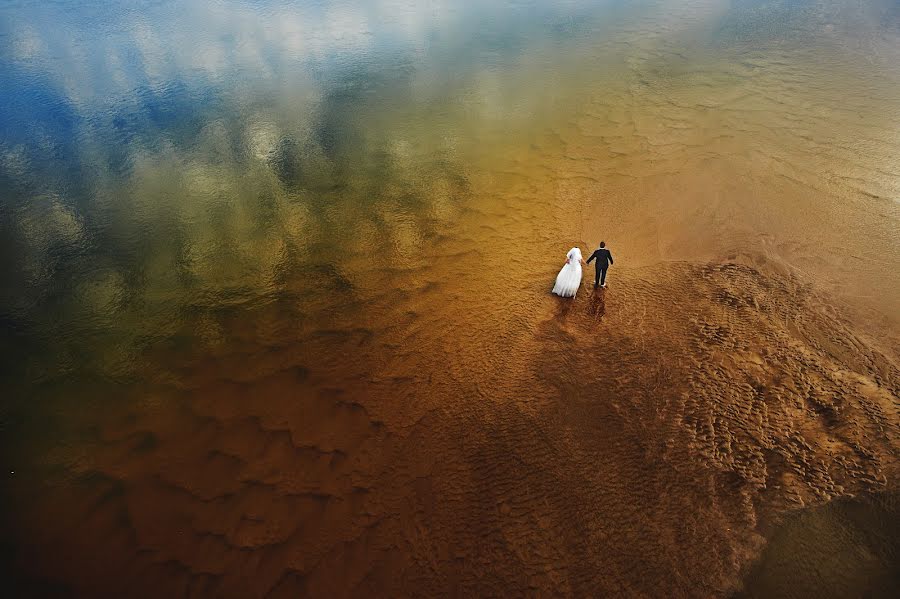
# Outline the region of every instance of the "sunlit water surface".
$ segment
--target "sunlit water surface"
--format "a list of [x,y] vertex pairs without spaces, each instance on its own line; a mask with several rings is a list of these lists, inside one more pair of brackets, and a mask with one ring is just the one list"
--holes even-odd
[[[325,596],[447,592],[465,595],[533,592],[722,595],[733,591],[761,549],[760,521],[787,508],[890,485],[895,470],[898,315],[900,311],[900,4],[894,1],[563,1],[45,2],[13,0],[0,6],[0,301],[5,471],[11,515],[4,556],[36,588],[90,593]],[[547,293],[567,250],[578,243],[584,251],[607,239],[617,259],[605,297],[584,291],[569,305]],[[838,427],[816,401],[849,392],[872,404]],[[790,300],[802,296],[844,328],[808,334]],[[708,408],[753,405],[766,388],[799,411],[779,421],[775,408]],[[762,325],[712,308],[747,293]],[[707,365],[735,351],[742,378]],[[784,368],[778,375],[740,370],[757,360]],[[815,460],[857,446],[857,462]],[[693,385],[726,390],[696,403]],[[690,282],[731,286],[728,296]],[[803,409],[825,423],[802,425]]]

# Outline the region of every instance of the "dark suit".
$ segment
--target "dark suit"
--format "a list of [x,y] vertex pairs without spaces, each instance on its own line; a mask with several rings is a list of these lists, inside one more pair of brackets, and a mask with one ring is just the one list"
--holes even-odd
[[605,280],[608,267],[613,264],[613,258],[610,251],[606,248],[599,248],[593,252],[587,261],[589,263],[596,259],[595,268],[596,275],[595,278],[595,286],[605,284]]

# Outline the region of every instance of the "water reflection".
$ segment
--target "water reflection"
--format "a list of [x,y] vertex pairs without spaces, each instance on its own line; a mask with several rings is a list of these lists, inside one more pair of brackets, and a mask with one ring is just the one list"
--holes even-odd
[[[528,98],[498,75],[522,55],[526,39],[570,39],[579,14],[590,15],[594,6],[533,6],[529,14],[509,13],[502,2],[463,9],[435,3],[424,9],[413,3],[313,3],[296,8],[278,3],[221,4],[192,1],[174,15],[171,3],[120,11],[35,5],[6,9],[4,43],[5,89],[15,89],[4,117],[4,184],[10,192],[4,205],[4,238],[10,244],[3,307],[23,333],[79,346],[87,333],[111,329],[124,346],[167,336],[187,306],[250,301],[276,292],[279,277],[300,263],[337,265],[343,255],[364,254],[374,263],[408,264],[438,225],[453,220],[467,193],[471,156],[459,156],[459,137],[488,139],[534,117]],[[67,369],[65,357],[52,355],[46,374]]]
[[[96,513],[89,530],[129,532],[84,548],[86,556],[123,556],[137,570],[149,550],[162,589],[216,574],[207,591],[259,594],[275,588],[333,591],[326,569],[341,567],[343,540],[381,534],[386,553],[410,530],[436,530],[461,512],[471,518],[402,555],[442,555],[435,572],[457,572],[439,545],[475,546],[469,534],[503,538],[503,563],[534,562],[506,542],[520,537],[585,570],[562,577],[575,595],[588,589],[664,596],[694,587],[683,577],[671,583],[674,563],[723,556],[704,571],[706,589],[727,590],[754,547],[756,484],[771,475],[768,439],[785,440],[796,497],[823,497],[881,480],[885,410],[867,410],[858,439],[827,430],[820,455],[795,442],[796,421],[738,393],[802,377],[782,371],[760,384],[753,350],[803,346],[767,361],[822,372],[832,396],[853,396],[855,386],[828,379],[835,363],[850,364],[865,396],[876,403],[892,379],[890,351],[828,363],[807,340],[769,322],[710,322],[752,302],[777,323],[803,321],[781,296],[805,294],[793,275],[827,292],[846,282],[844,299],[894,325],[898,281],[896,231],[900,136],[900,50],[896,2],[566,1],[190,2],[108,4],[17,2],[0,6],[0,348],[10,455],[38,481],[15,486],[27,506],[47,479],[80,499],[65,509],[48,499],[17,522],[17,539],[41,552],[56,530]],[[623,270],[609,293],[579,294],[584,304],[550,302],[545,294],[561,248],[595,243],[615,239]],[[737,375],[704,370],[717,353],[686,370],[682,362],[716,346],[748,352]],[[612,540],[626,561],[639,554],[654,575],[641,576],[585,546]],[[821,456],[862,443],[875,459],[842,471]],[[748,439],[731,419],[749,405],[767,432]],[[747,262],[760,268],[755,278],[739,269],[690,270],[685,263]],[[654,528],[697,548],[695,554],[637,537]],[[596,374],[593,351],[617,353],[623,372]],[[231,580],[248,554],[268,567],[264,576]],[[647,479],[666,489],[674,508],[658,511],[655,493],[642,494]],[[364,549],[357,573],[392,564]],[[533,575],[545,591],[566,586],[545,569]],[[511,588],[515,567],[497,587],[460,586],[472,594]],[[678,501],[703,523],[684,531]],[[725,389],[723,395],[684,405],[705,388]],[[93,536],[58,532],[61,547]],[[572,511],[585,503],[612,525]],[[856,339],[851,331],[828,329],[823,338]],[[76,585],[103,578],[69,572]],[[538,508],[522,485],[542,490]],[[463,498],[448,508],[431,496]],[[521,504],[529,515],[505,520]],[[856,323],[876,331],[882,320]]]

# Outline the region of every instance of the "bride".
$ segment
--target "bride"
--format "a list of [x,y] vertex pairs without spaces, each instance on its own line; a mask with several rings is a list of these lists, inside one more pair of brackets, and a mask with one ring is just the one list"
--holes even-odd
[[582,268],[581,266],[584,262],[580,249],[574,246],[567,254],[566,262],[558,274],[552,293],[556,294],[562,297],[574,297],[578,289],[581,285],[582,277]]

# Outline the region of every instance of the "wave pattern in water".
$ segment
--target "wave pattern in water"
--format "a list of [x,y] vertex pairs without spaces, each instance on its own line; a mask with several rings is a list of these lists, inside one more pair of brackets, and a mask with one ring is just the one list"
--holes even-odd
[[[183,18],[168,3],[100,14],[89,6],[66,13],[27,2],[4,8],[1,79],[11,93],[0,138],[2,367],[9,479],[10,560],[35,591],[104,595],[288,596],[601,594],[723,596],[736,589],[782,514],[793,509],[896,486],[898,438],[897,221],[897,15],[891,4],[697,2],[539,4],[524,12],[501,2],[484,8],[335,3],[291,8],[280,3],[190,4]],[[582,288],[573,302],[548,295],[554,274],[572,244],[586,250],[603,238],[617,256],[607,292]],[[47,28],[47,13],[69,25],[59,37]]]

